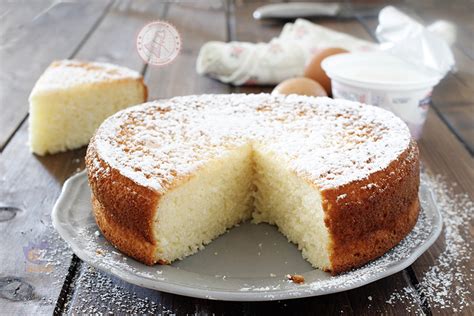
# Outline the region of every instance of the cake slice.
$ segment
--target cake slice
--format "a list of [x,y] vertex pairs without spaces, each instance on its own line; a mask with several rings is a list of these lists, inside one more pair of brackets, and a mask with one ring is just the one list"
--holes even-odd
[[124,108],[145,102],[147,98],[147,88],[140,74],[127,68],[106,63],[90,62],[85,62],[74,60],[63,60],[53,62],[42,75],[35,85],[29,98],[30,105],[29,126],[29,143],[31,151],[39,155],[64,151],[77,148],[86,145],[99,125],[109,116]]

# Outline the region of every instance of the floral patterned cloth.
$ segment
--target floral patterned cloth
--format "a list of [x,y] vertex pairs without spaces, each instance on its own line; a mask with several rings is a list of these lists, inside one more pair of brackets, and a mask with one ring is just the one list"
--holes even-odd
[[196,69],[199,74],[212,77],[226,83],[231,83],[235,85],[255,85],[276,84],[290,77],[303,75],[305,65],[312,56],[320,50],[329,47],[338,47],[353,51],[368,51],[377,49],[376,44],[315,24],[303,19],[298,19],[293,23],[286,23],[279,37],[274,38],[268,43],[232,42],[228,43],[212,41],[207,43],[201,48],[197,61]]

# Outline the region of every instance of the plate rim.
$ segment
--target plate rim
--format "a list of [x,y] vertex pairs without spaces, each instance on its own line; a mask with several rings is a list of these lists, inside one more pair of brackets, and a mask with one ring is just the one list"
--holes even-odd
[[345,287],[338,287],[322,290],[305,288],[300,291],[293,289],[290,296],[288,289],[280,289],[260,291],[229,291],[221,289],[217,290],[192,287],[173,282],[157,280],[143,275],[136,275],[132,277],[130,273],[117,268],[106,263],[101,263],[91,258],[88,251],[84,251],[68,238],[70,235],[67,230],[60,222],[59,215],[62,209],[68,209],[76,198],[78,194],[80,186],[76,184],[80,181],[87,181],[86,170],[83,170],[67,179],[51,212],[52,224],[61,237],[68,245],[74,254],[82,260],[95,268],[107,273],[111,274],[129,283],[154,290],[191,297],[214,300],[231,301],[267,301],[302,298],[318,296],[342,292],[358,288],[374,282],[394,274],[403,270],[409,266],[414,262],[433,245],[441,233],[443,226],[442,216],[435,202],[432,191],[420,184],[420,191],[424,190],[434,209],[431,211],[435,217],[434,222],[440,225],[433,225],[433,228],[425,242],[416,247],[415,251],[405,258],[398,262],[396,266],[389,267],[383,271],[359,282],[351,284]]

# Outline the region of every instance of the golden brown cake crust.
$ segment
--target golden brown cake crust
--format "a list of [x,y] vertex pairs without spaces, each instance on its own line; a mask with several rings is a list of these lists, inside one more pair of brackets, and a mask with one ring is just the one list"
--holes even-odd
[[420,208],[418,199],[419,177],[419,166],[418,149],[415,141],[412,141],[409,148],[403,153],[384,170],[369,175],[367,179],[356,181],[338,188],[327,190],[322,192],[324,206],[326,214],[325,222],[332,239],[332,246],[330,259],[332,265],[331,274],[337,274],[358,267],[382,255],[401,241],[412,229],[416,223]]
[[124,253],[146,264],[151,265],[155,263],[154,257],[155,247],[154,243],[144,238],[135,230],[133,230],[115,221],[111,211],[105,209],[96,198],[92,194],[92,208],[97,223],[102,233],[113,245]]
[[150,189],[139,185],[121,174],[118,170],[108,167],[105,162],[97,156],[93,139],[87,149],[86,160],[89,181],[92,191],[92,197],[94,214],[99,227],[107,239],[111,241],[118,249],[138,260],[150,265],[155,264],[155,253],[156,241],[153,228],[155,211],[159,197],[157,193]]

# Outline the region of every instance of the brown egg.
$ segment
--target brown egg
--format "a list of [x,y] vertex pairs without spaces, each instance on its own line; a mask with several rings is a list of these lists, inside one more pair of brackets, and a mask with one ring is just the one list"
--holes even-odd
[[343,53],[348,53],[348,51],[344,49],[340,48],[326,48],[315,54],[307,65],[304,72],[304,76],[314,80],[321,84],[322,87],[324,88],[328,95],[332,95],[331,88],[331,83],[330,79],[323,70],[321,66],[321,62],[327,57],[338,54]]
[[309,96],[327,96],[327,94],[323,87],[318,83],[308,78],[302,77],[295,77],[297,78],[292,78],[285,80],[275,87],[271,94],[281,94],[285,95],[294,94]]

